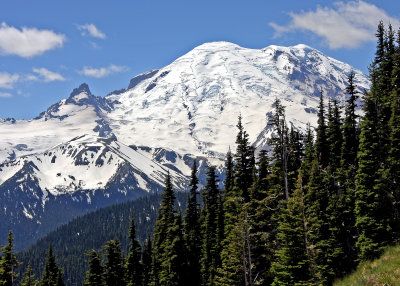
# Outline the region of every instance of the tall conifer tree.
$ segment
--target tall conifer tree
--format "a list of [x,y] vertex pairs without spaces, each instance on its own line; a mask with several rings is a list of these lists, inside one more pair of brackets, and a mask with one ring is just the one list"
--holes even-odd
[[135,286],[141,284],[142,276],[142,266],[140,262],[141,254],[141,247],[136,237],[135,223],[134,220],[133,213],[131,213],[131,219],[130,226],[128,234],[128,238],[130,239],[130,245],[128,254],[126,259],[125,266],[125,279],[128,286]]

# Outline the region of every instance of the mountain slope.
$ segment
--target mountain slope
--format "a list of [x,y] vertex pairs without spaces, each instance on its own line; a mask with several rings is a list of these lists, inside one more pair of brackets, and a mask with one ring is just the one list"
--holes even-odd
[[[168,147],[182,153],[205,154],[211,157],[223,157],[229,147],[235,140],[237,117],[241,113],[244,125],[250,136],[250,141],[260,148],[264,146],[269,135],[266,125],[273,108],[273,101],[278,97],[286,108],[288,121],[298,128],[304,129],[309,121],[313,127],[316,123],[316,109],[321,89],[325,97],[334,98],[343,101],[348,73],[352,70],[351,66],[328,57],[316,50],[304,45],[289,47],[270,46],[261,50],[246,49],[231,43],[217,42],[201,45],[167,66],[138,81],[129,89],[121,93],[110,94],[105,98],[116,103],[109,115],[111,128],[119,140],[144,145]],[[355,80],[360,90],[369,86],[368,78],[362,72],[355,70],[356,74]]]
[[[0,119],[0,222],[0,244],[4,239],[9,228],[14,229],[18,248],[23,248],[40,236],[75,217],[88,211],[161,190],[167,171],[173,176],[176,190],[185,190],[193,160],[200,161],[200,180],[203,184],[207,164],[217,165],[221,171],[226,152],[235,142],[237,118],[241,113],[243,126],[249,134],[251,143],[259,149],[265,148],[271,133],[267,123],[273,111],[275,98],[279,98],[286,107],[287,121],[297,129],[304,129],[307,123],[315,126],[317,119],[316,111],[320,91],[327,98],[335,98],[343,102],[347,76],[353,68],[305,45],[289,47],[270,46],[259,50],[247,49],[228,42],[215,42],[201,45],[176,60],[166,67],[144,73],[133,78],[127,88],[112,93],[103,98],[93,95],[85,83],[74,89],[69,97],[53,105],[33,120]],[[369,86],[368,78],[362,72],[355,70],[355,81],[360,90]],[[26,233],[35,233],[32,237],[26,237]]]

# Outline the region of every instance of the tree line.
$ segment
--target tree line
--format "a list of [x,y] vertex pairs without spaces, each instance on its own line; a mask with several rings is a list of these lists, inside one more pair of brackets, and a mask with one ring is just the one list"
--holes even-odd
[[[318,123],[314,133],[309,125],[304,135],[286,122],[285,108],[278,99],[274,102],[275,110],[268,123],[273,135],[269,142],[270,151],[261,150],[257,157],[239,115],[235,154],[228,150],[226,159],[224,189],[218,189],[215,166],[208,167],[206,186],[198,191],[197,166],[194,161],[191,175],[190,190],[185,213],[175,206],[175,196],[170,176],[167,176],[160,206],[152,237],[148,237],[142,248],[136,239],[135,223],[132,218],[128,235],[130,244],[126,257],[122,252],[118,239],[107,242],[102,252],[94,250],[88,253],[88,271],[83,285],[202,285],[331,285],[335,279],[351,272],[360,262],[378,257],[387,245],[398,243],[400,236],[400,122],[399,118],[400,96],[400,30],[395,34],[391,26],[387,28],[380,22],[377,32],[377,48],[374,60],[370,67],[371,90],[358,95],[353,72],[348,75],[347,100],[342,108],[336,100],[325,101],[321,92],[318,110]],[[0,281],[10,281],[10,265],[16,265],[9,245],[3,248],[0,269]],[[54,283],[59,283],[60,270],[50,266]],[[363,103],[363,116],[359,118],[356,109],[359,96]],[[52,261],[50,246],[47,261]]]

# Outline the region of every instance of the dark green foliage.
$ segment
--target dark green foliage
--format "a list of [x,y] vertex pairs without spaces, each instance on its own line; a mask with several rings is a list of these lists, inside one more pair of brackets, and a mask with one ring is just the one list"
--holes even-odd
[[184,231],[185,229],[184,239],[186,248],[187,256],[187,269],[185,269],[185,278],[187,282],[194,286],[199,285],[200,281],[200,268],[201,246],[200,212],[200,208],[199,203],[197,198],[198,194],[197,186],[198,182],[197,175],[197,168],[196,161],[194,161],[191,175],[190,188],[190,195],[188,199],[188,204],[186,210]]
[[356,179],[355,206],[356,224],[359,234],[357,242],[357,246],[360,252],[360,258],[364,260],[376,258],[381,254],[385,245],[389,242],[390,234],[390,218],[392,215],[391,204],[388,200],[388,195],[387,190],[382,183],[379,172],[380,166],[378,155],[379,153],[379,142],[377,128],[377,118],[375,102],[368,96],[365,101],[364,108],[365,115],[361,127],[360,143],[358,155],[358,169]]
[[270,185],[272,188],[279,189],[284,196],[287,201],[289,197],[288,167],[288,159],[289,155],[288,144],[289,137],[288,136],[288,129],[285,117],[285,109],[278,98],[274,103],[275,108],[275,112],[273,116],[269,119],[268,125],[272,128],[272,130],[275,135],[270,138],[269,143],[272,149],[272,157],[273,165],[271,171],[274,178]]
[[210,166],[207,175],[207,183],[203,190],[203,197],[204,207],[202,213],[202,235],[203,239],[202,244],[201,273],[201,277],[202,285],[214,285],[216,272],[221,265],[221,261],[220,254],[222,246],[222,243],[220,235],[224,226],[221,223],[221,195],[217,185],[215,170],[215,166]]
[[125,280],[128,286],[140,285],[142,280],[142,267],[140,263],[141,255],[141,247],[139,243],[136,238],[135,224],[133,216],[133,213],[131,213],[131,222],[128,234],[130,241],[130,245],[128,254],[126,258],[125,267]]
[[234,179],[235,193],[243,198],[245,202],[248,202],[250,196],[249,193],[249,189],[253,182],[254,157],[254,148],[250,145],[247,132],[244,129],[241,121],[242,117],[239,116],[237,127],[239,130],[236,138],[236,142],[237,146],[235,156],[234,175]]
[[356,108],[357,106],[356,101],[358,98],[358,94],[354,80],[355,75],[354,71],[351,71],[348,77],[348,85],[346,88],[346,92],[349,96],[346,102],[345,111],[345,115],[343,127],[343,144],[341,153],[342,161],[342,166],[345,168],[349,168],[351,165],[355,170],[354,162],[356,162],[358,142],[357,121]]
[[28,263],[28,266],[23,278],[21,282],[21,286],[37,286],[39,283],[40,282],[35,279],[35,275],[32,274],[32,269],[30,263]]
[[86,276],[84,281],[84,285],[87,286],[104,286],[103,268],[101,264],[101,258],[99,254],[94,250],[92,250],[87,253],[88,258],[88,264],[89,268],[87,272],[86,271]]
[[12,286],[14,281],[15,281],[16,276],[16,272],[15,271],[18,266],[18,262],[16,258],[16,256],[13,250],[14,248],[12,231],[9,231],[7,239],[7,245],[6,245],[0,249],[0,250],[2,254],[0,257],[0,285],[11,286]]
[[124,278],[124,261],[122,256],[120,243],[118,239],[114,239],[106,243],[104,248],[105,254],[105,262],[103,267],[104,271],[104,281],[107,286],[121,286],[126,285]]
[[[140,242],[144,244],[148,235],[152,235],[161,199],[160,195],[150,195],[133,201],[120,204],[109,207],[84,215],[73,220],[68,224],[61,227],[40,240],[29,249],[22,253],[17,254],[18,260],[23,262],[22,266],[18,268],[21,279],[29,260],[31,262],[32,270],[36,277],[40,277],[44,266],[44,259],[50,242],[58,263],[64,270],[64,277],[67,284],[73,285],[82,283],[85,277],[85,273],[88,268],[86,261],[85,253],[92,249],[100,250],[106,242],[117,237],[120,241],[125,254],[128,251],[130,242],[127,235],[130,225],[130,214],[133,210],[134,217],[136,224],[136,236]],[[177,193],[178,203],[185,208],[187,203],[187,193]]]
[[146,240],[142,254],[142,258],[141,263],[142,261],[142,285],[145,286],[149,285],[151,273],[152,265],[152,242],[150,236]]
[[327,138],[329,149],[330,166],[333,173],[336,173],[339,169],[341,165],[341,151],[343,143],[343,138],[341,128],[342,124],[340,114],[338,102],[335,100],[329,102],[328,115]]
[[287,207],[283,207],[280,217],[277,237],[278,249],[275,255],[275,260],[272,265],[272,272],[274,275],[274,279],[272,285],[312,285],[311,280],[310,263],[307,251],[307,238],[306,219],[304,214],[305,208],[303,200],[303,193],[300,189],[296,189],[287,203]]
[[225,170],[226,178],[224,182],[225,191],[225,195],[228,196],[233,196],[232,191],[232,189],[234,185],[234,167],[232,154],[230,148],[229,149],[226,157]]
[[315,150],[318,161],[322,168],[326,168],[328,166],[329,162],[329,147],[327,137],[327,129],[325,116],[325,110],[323,97],[322,90],[321,92],[319,105],[318,116],[318,123],[316,131],[316,135]]
[[52,246],[50,243],[44,269],[43,274],[40,281],[40,285],[43,286],[47,286],[64,285],[64,282],[63,282],[61,269],[57,266],[54,255],[53,254]]

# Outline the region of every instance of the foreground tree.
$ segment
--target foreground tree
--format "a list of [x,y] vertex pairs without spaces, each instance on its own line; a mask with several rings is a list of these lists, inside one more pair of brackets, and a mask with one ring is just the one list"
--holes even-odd
[[87,253],[88,258],[88,264],[89,268],[87,272],[85,277],[84,284],[86,286],[105,286],[103,274],[103,268],[101,264],[101,258],[99,254],[94,250],[92,250]]
[[49,247],[48,252],[46,259],[44,271],[42,277],[40,281],[40,285],[43,286],[60,286],[64,285],[61,269],[57,266],[54,255],[53,254],[52,246],[50,243]]
[[142,280],[142,266],[140,262],[141,256],[141,246],[136,238],[135,221],[134,223],[133,213],[131,213],[131,221],[128,236],[130,240],[130,245],[128,254],[126,259],[125,266],[125,279],[128,286],[140,285]]
[[7,239],[7,245],[6,245],[0,249],[2,255],[0,258],[0,285],[3,285],[10,286],[14,284],[15,279],[17,276],[15,271],[18,266],[18,262],[16,258],[16,256],[13,251],[14,247],[13,242],[13,238],[12,231],[9,231]]

